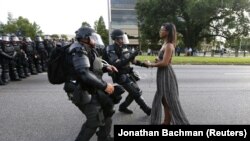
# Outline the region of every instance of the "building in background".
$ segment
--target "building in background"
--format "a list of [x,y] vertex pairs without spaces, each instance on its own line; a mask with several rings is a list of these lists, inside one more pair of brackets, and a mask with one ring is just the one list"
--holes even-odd
[[[108,9],[109,31],[109,35],[115,29],[120,29],[124,31],[128,36],[129,40],[129,46],[133,47],[137,47],[139,46],[138,35],[138,24],[136,10],[135,11],[136,0],[108,0]],[[109,39],[109,43],[112,44],[112,41],[110,37]]]

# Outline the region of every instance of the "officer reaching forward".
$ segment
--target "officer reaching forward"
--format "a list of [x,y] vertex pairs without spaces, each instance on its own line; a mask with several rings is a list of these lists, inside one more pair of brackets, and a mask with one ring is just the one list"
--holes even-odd
[[128,48],[125,44],[129,43],[128,42],[128,38],[126,34],[121,30],[119,29],[115,29],[111,34],[112,41],[113,39],[115,43],[109,46],[105,49],[107,55],[104,58],[107,62],[114,66],[118,69],[118,73],[113,73],[112,76],[113,82],[117,83],[123,86],[128,93],[129,93],[125,100],[119,107],[119,111],[122,112],[129,114],[132,114],[133,112],[127,108],[133,101],[134,100],[147,115],[151,115],[151,110],[145,102],[142,97],[142,92],[141,90],[136,83],[139,79],[133,70],[133,69],[130,65],[131,62],[136,65],[146,67],[145,64],[137,60],[134,58],[138,55],[138,51],[134,51],[134,52]]

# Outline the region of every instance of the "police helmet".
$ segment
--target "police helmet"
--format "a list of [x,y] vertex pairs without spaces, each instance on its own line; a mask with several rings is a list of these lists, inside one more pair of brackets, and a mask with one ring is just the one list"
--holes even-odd
[[11,35],[10,37],[10,41],[13,42],[19,42],[20,41],[18,37],[15,35]]
[[46,40],[51,40],[51,39],[50,35],[45,35],[44,38]]
[[78,29],[75,33],[76,33],[76,37],[75,37],[77,40],[82,39],[89,38],[87,37],[91,36],[92,33],[95,33],[95,30],[89,27],[82,27]]
[[9,36],[7,35],[3,35],[2,37],[2,41],[5,42],[9,42],[10,40]]
[[43,42],[43,40],[41,36],[37,35],[35,37],[35,41],[39,42]]
[[118,39],[122,39],[124,45],[125,44],[129,44],[129,40],[127,34],[123,32],[123,31],[119,29],[117,29],[113,30],[113,32],[111,34],[111,38],[114,40]]
[[76,37],[75,38],[79,41],[81,39],[86,39],[93,40],[96,47],[100,48],[104,48],[104,44],[100,35],[95,32],[95,30],[89,27],[82,27],[78,29],[75,33],[76,33]]
[[123,31],[119,29],[116,29],[112,31],[111,36],[112,40],[114,40],[118,38],[123,38],[121,37],[125,34],[124,33]]

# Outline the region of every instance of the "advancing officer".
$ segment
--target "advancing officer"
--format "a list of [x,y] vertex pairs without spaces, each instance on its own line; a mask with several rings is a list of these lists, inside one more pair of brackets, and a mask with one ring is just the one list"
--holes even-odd
[[122,112],[129,114],[132,114],[133,112],[127,108],[133,101],[134,100],[147,115],[151,115],[151,108],[149,108],[141,96],[142,92],[136,83],[139,79],[138,75],[135,75],[135,73],[130,65],[130,61],[131,62],[136,65],[146,67],[143,63],[137,60],[134,58],[138,55],[138,51],[133,52],[124,44],[128,43],[128,39],[126,34],[121,30],[120,29],[116,29],[111,33],[111,37],[114,41],[114,44],[109,46],[105,49],[107,55],[104,58],[107,62],[114,66],[118,69],[118,73],[113,73],[112,77],[113,81],[114,82],[119,84],[123,86],[129,94],[128,95],[125,100],[119,107],[119,111]]
[[[110,141],[114,139],[110,137],[111,126],[112,122],[111,115],[107,115],[101,106],[101,102],[98,96],[98,91],[106,92],[107,95],[111,95],[114,91],[114,86],[111,84],[104,81],[96,76],[93,71],[93,67],[95,60],[96,62],[97,55],[94,49],[95,45],[99,43],[100,40],[94,30],[88,27],[81,27],[76,33],[76,41],[70,46],[69,50],[69,54],[66,62],[69,70],[70,76],[69,80],[76,80],[76,84],[71,81],[66,82],[64,88],[72,102],[85,114],[87,120],[83,125],[81,131],[75,141],[89,141],[91,137],[95,134],[98,128],[97,137],[98,135],[98,141]],[[112,66],[107,66],[102,69],[111,70],[116,70],[116,68]]]

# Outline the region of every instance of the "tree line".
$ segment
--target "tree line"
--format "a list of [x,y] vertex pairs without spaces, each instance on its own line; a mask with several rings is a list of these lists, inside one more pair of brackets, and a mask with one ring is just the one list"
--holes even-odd
[[171,22],[175,24],[177,28],[178,36],[178,45],[188,47],[195,48],[199,49],[202,42],[210,43],[214,42],[217,37],[225,38],[225,46],[228,47],[234,48],[238,51],[241,46],[241,49],[250,49],[249,35],[250,27],[249,23],[250,1],[248,0],[137,0],[136,8],[138,19],[138,23],[140,34],[140,42],[145,45],[141,46],[147,46],[153,49],[158,48],[159,40],[159,30],[162,24],[166,22]]
[[[3,34],[15,34],[18,36],[27,36],[32,38],[33,39],[34,39],[36,35],[43,36],[44,33],[43,32],[40,26],[35,22],[31,23],[28,19],[21,16],[20,15],[17,19],[13,18],[13,17],[12,13],[8,13],[7,22],[6,24],[5,24],[0,21],[0,35]],[[98,19],[100,20],[96,20],[94,24],[94,29],[98,32],[96,33],[100,34],[103,40],[106,45],[108,44],[108,30],[107,30],[102,16]],[[56,34],[52,34],[51,37],[57,39],[62,38],[66,40],[68,40],[68,39],[67,35],[64,34],[60,35]],[[82,22],[82,26],[87,26],[91,27],[89,23],[85,22]],[[76,28],[75,30],[77,30]]]

